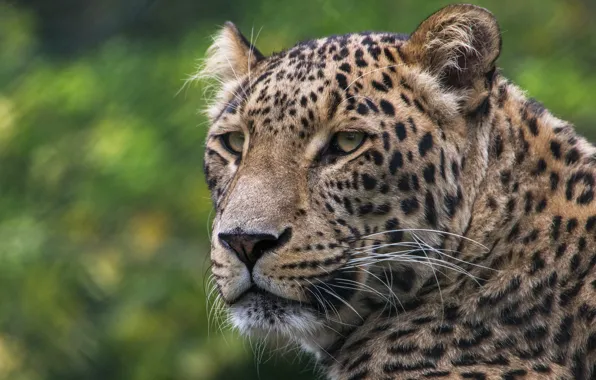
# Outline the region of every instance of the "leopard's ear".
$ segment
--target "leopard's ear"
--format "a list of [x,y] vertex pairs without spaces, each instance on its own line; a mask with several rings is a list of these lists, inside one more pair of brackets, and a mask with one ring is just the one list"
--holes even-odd
[[448,6],[436,12],[421,23],[404,46],[403,51],[407,60],[412,64],[419,65],[432,74],[438,76],[444,85],[461,89],[472,87],[476,84],[477,80],[482,79],[494,72],[496,60],[500,54],[501,44],[501,36],[498,24],[494,16],[488,10],[474,5],[462,4]]
[[248,73],[250,69],[256,65],[259,61],[265,58],[247,39],[238,29],[233,23],[228,21],[220,31],[214,36],[212,45],[208,48],[204,64],[199,73],[199,77],[215,78],[221,82],[225,83],[229,81],[236,80]]

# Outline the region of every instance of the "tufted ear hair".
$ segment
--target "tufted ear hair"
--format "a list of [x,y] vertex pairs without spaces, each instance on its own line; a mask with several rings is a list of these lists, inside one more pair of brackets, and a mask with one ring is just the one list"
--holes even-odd
[[247,39],[238,29],[233,23],[228,21],[220,31],[214,36],[212,45],[208,48],[204,64],[199,74],[200,77],[213,78],[225,83],[226,82],[237,79],[246,74],[264,57]]
[[409,63],[421,65],[426,70],[439,77],[444,85],[461,89],[473,87],[479,79],[483,79],[494,72],[495,62],[500,53],[501,45],[501,38],[499,26],[494,16],[488,10],[474,5],[464,4],[456,4],[445,7],[433,14],[421,23],[405,45],[403,51]]

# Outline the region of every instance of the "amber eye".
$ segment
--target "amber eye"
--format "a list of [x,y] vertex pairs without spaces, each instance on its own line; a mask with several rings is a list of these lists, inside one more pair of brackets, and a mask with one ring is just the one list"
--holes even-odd
[[349,131],[345,132],[339,132],[334,135],[331,142],[330,147],[331,152],[337,154],[342,154],[344,155],[352,152],[359,148],[365,140],[366,134],[362,132]]
[[220,137],[223,144],[225,148],[229,151],[234,154],[241,154],[243,150],[244,145],[245,137],[243,132],[231,132],[225,134]]

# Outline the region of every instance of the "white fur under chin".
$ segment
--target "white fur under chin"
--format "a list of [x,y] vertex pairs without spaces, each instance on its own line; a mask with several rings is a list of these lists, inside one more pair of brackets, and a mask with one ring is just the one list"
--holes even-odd
[[[292,303],[276,298],[256,293],[246,294],[239,302],[230,307],[230,319],[233,325],[241,334],[274,342],[279,340],[288,341],[298,344],[306,351],[316,355],[320,354],[322,348],[332,343],[336,336],[332,331],[326,328],[323,320],[307,307]],[[272,310],[273,304],[276,309]]]

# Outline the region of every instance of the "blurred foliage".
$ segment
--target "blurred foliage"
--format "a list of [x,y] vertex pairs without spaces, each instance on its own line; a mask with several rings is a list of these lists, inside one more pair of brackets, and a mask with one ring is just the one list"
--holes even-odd
[[[207,126],[199,111],[205,99],[200,85],[182,86],[210,42],[208,36],[228,18],[236,22],[247,35],[258,36],[257,46],[266,53],[286,47],[301,39],[362,30],[412,31],[423,18],[447,3],[443,1],[388,0],[365,2],[358,0],[303,0],[299,2],[279,2],[274,0],[226,1],[141,0],[129,1],[0,1],[0,379],[23,380],[86,379],[158,380],[163,379],[303,379],[315,377],[312,363],[291,353],[256,365],[249,343],[226,330],[208,329],[203,273],[208,269],[208,231],[211,206],[201,172],[203,139]],[[501,22],[505,44],[500,64],[506,74],[559,116],[575,123],[583,134],[595,140],[596,58],[596,6],[589,0],[538,0],[518,1],[486,0],[478,3],[492,10]]]

